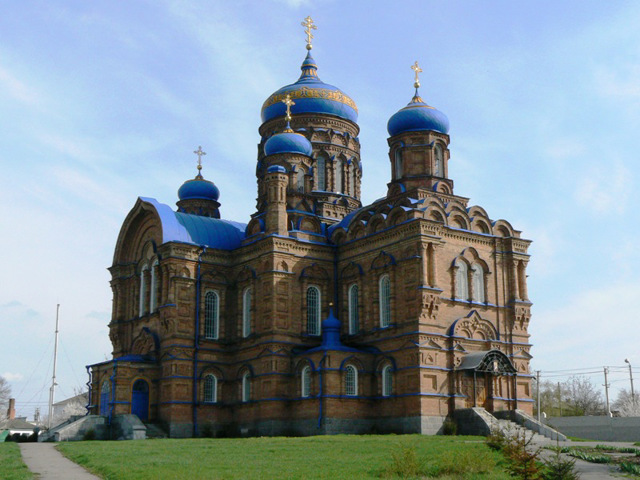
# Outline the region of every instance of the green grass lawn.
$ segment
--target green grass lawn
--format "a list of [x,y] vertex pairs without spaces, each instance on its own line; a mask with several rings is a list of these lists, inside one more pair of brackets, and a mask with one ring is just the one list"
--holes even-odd
[[33,476],[22,461],[22,459],[18,444],[13,442],[0,442],[0,479],[5,480],[30,480],[34,478]]
[[505,480],[510,478],[502,469],[503,457],[486,446],[482,437],[454,437],[411,435],[375,435],[359,436],[337,435],[295,438],[270,437],[239,439],[175,439],[111,442],[97,441],[64,443],[57,446],[64,455],[105,479],[115,480],[164,479],[356,479],[415,478],[409,474],[401,478],[393,473],[419,471],[419,478]]

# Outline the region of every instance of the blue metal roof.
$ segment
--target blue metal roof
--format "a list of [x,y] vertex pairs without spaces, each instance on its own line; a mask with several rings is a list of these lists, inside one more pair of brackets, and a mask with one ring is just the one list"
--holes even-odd
[[389,119],[387,127],[390,136],[394,136],[402,132],[413,131],[431,130],[447,134],[449,130],[449,121],[445,114],[423,102],[421,98],[416,95],[408,105],[397,112]]
[[246,225],[241,223],[201,216],[178,212],[152,198],[141,198],[141,200],[151,205],[156,211],[161,221],[162,227],[162,243],[179,242],[205,246],[216,249],[231,250],[238,248],[245,237]]

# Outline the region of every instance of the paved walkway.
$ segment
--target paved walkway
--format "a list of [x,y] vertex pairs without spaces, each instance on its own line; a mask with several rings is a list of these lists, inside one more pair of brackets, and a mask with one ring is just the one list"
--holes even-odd
[[38,443],[20,443],[19,446],[21,450],[23,461],[31,471],[36,474],[39,480],[100,480],[100,478],[89,473],[83,468],[66,458],[59,452],[55,448],[55,444],[47,442],[40,442]]
[[[628,478],[614,466],[603,464],[599,464],[591,463],[586,461],[563,455],[566,458],[575,459],[576,470],[580,475],[580,480],[595,480],[615,478]],[[537,446],[541,447],[546,446],[575,446],[594,447],[602,444],[620,447],[626,447],[639,448],[631,442],[607,442],[603,441],[587,442],[576,442],[570,441],[558,442],[548,439],[533,442],[534,448]],[[556,453],[545,449],[540,452],[543,458],[549,458]]]

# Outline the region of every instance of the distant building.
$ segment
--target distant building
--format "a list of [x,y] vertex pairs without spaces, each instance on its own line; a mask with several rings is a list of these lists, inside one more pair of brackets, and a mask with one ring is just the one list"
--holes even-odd
[[26,421],[26,417],[16,417],[15,406],[15,399],[9,399],[9,406],[7,412],[6,419],[0,421],[0,441],[4,441],[7,435],[19,434],[30,435],[34,432],[35,424]]
[[263,105],[256,171],[257,209],[246,224],[221,219],[218,186],[202,177],[200,162],[197,176],[180,186],[176,211],[152,198],[139,198],[121,227],[111,268],[113,309],[110,332],[114,359],[91,366],[91,410],[97,414],[131,413],[167,426],[171,436],[193,436],[208,431],[254,435],[389,432],[437,433],[453,410],[480,405],[490,411],[519,408],[531,413],[528,328],[531,308],[526,285],[529,243],[505,220],[492,220],[484,209],[455,194],[448,167],[450,156],[447,117],[420,98],[417,61],[414,97],[388,121],[389,171],[388,192],[366,207],[361,204],[361,179],[366,160],[361,160],[356,103],[343,92],[319,79],[309,43],[300,78],[269,96]]
[[53,404],[52,409],[52,414],[56,424],[65,421],[72,416],[83,415],[87,413],[86,407],[89,402],[88,397],[88,393],[84,392],[69,398],[60,401]]

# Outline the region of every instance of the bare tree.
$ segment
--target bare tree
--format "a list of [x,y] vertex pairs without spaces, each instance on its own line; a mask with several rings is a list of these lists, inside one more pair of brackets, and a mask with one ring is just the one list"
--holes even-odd
[[6,417],[8,406],[9,400],[11,396],[11,388],[8,382],[4,377],[0,376],[0,421]]
[[624,417],[640,417],[640,397],[637,393],[633,399],[630,391],[623,389],[618,394],[618,395],[612,406],[613,410],[616,411],[619,416]]
[[573,376],[564,382],[565,392],[565,401],[569,410],[568,414],[573,415],[591,415],[602,414],[604,410],[604,405],[601,391],[586,377],[582,376]]

